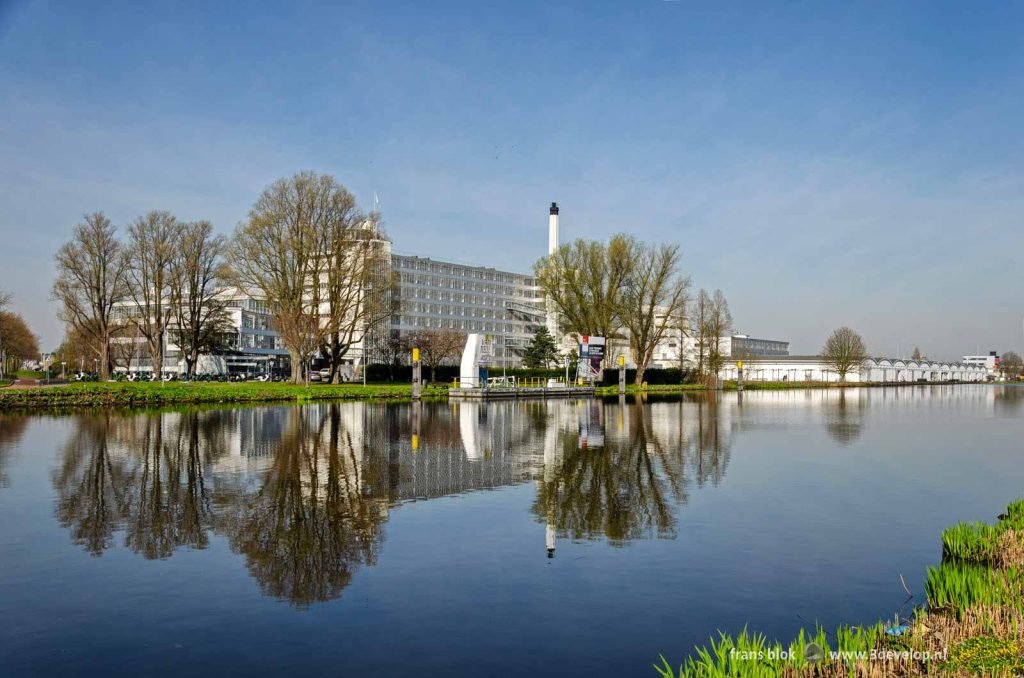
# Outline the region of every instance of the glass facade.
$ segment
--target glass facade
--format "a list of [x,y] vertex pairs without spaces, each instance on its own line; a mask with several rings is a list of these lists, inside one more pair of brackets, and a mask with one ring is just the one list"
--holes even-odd
[[544,306],[536,279],[532,276],[486,268],[444,262],[420,257],[392,254],[392,274],[397,284],[399,300],[392,321],[392,328],[404,333],[430,329],[449,329],[461,332],[494,335],[494,360],[497,365],[517,366],[521,361],[514,350],[525,346],[544,322]]

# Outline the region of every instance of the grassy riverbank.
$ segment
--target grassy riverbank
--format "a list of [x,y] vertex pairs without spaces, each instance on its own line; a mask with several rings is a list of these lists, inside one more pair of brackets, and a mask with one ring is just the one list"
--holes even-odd
[[[25,389],[11,388],[0,391],[0,409],[55,408],[108,406],[127,407],[212,403],[240,403],[327,400],[401,400],[411,398],[411,385],[403,384],[355,384],[303,386],[277,383],[138,383],[119,382],[115,383],[84,383]],[[422,391],[425,398],[445,397],[448,388],[440,386],[429,386]]]
[[[863,627],[841,627],[831,634],[820,628],[811,633],[803,632],[788,646],[745,631],[735,636],[721,634],[675,670],[664,658],[654,667],[663,678],[690,676],[814,676],[967,675],[1024,676],[1024,501],[1017,501],[994,524],[968,523],[949,528],[942,534],[943,562],[928,570],[925,586],[928,606],[914,611],[911,619],[895,619]],[[816,662],[811,642],[821,649],[824,658]]]

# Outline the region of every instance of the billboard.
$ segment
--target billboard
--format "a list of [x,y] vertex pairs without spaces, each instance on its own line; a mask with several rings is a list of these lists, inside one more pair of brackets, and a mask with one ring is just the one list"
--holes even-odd
[[602,364],[605,354],[605,337],[582,335],[580,341],[579,358],[577,372],[577,378],[587,381],[598,382],[602,380]]

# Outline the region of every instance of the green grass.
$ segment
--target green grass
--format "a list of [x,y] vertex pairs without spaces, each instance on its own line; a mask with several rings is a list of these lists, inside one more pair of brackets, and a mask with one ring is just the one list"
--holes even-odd
[[[9,389],[0,393],[0,409],[90,407],[100,406],[143,407],[171,404],[238,403],[291,401],[373,399],[410,399],[412,385],[400,384],[354,384],[305,386],[279,383],[143,383],[102,383],[84,383],[29,389]],[[447,387],[429,386],[423,389],[424,398],[435,398],[447,394]]]
[[998,564],[1001,543],[1006,532],[1024,530],[1024,502],[1017,501],[1010,505],[997,523],[991,524],[977,522],[973,523],[963,522],[946,529],[942,534],[943,558],[949,561],[960,561],[991,565]]

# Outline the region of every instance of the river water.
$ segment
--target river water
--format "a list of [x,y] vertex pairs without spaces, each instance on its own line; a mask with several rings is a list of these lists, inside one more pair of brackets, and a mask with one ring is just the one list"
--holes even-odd
[[870,622],[898,613],[907,598],[899,575],[922,604],[924,568],[939,561],[941,528],[959,520],[989,520],[1024,491],[1024,389],[1009,386],[955,385],[876,389],[751,392],[669,399],[397,404],[353,403],[40,415],[0,414],[0,664],[5,675],[414,675],[655,676],[651,665],[662,653],[675,664],[716,631],[750,628],[787,641],[802,627]]

